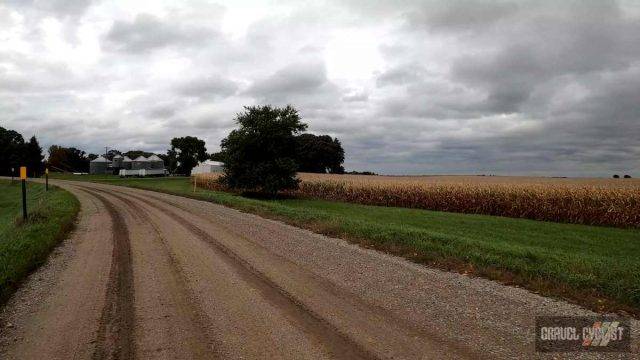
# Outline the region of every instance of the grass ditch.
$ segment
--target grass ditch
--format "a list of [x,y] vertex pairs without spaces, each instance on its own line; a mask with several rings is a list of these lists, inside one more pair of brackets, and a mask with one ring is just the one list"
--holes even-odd
[[51,185],[47,193],[43,184],[28,182],[27,189],[27,205],[29,217],[26,222],[22,220],[21,185],[20,181],[0,180],[0,304],[4,303],[26,277],[39,266],[44,263],[50,253],[67,235],[73,229],[80,205],[77,199],[67,191]]

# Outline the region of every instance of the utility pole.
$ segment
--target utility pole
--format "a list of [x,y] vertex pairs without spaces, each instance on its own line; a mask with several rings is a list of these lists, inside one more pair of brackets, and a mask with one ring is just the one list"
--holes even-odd
[[105,166],[105,174],[108,174],[108,159],[107,155],[108,151],[108,147],[106,146],[105,146],[105,160],[107,160],[107,162]]

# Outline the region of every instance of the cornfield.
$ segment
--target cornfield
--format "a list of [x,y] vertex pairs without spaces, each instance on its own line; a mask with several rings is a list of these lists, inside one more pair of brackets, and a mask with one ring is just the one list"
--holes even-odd
[[[575,179],[519,177],[449,176],[372,176],[316,174],[300,173],[300,189],[287,193],[294,196],[371,205],[414,208],[453,212],[490,215],[569,223],[626,227],[640,227],[640,181],[636,179]],[[219,174],[198,174],[197,178],[198,186],[214,190],[223,190],[217,180]]]

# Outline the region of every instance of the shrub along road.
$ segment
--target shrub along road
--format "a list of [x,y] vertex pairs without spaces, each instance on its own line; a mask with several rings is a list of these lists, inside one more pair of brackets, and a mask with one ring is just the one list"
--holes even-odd
[[[512,358],[533,357],[534,325],[535,315],[584,315],[593,313],[576,306],[484,280],[422,267],[401,259],[215,204],[167,194],[95,183],[57,182],[80,198],[82,209],[77,229],[56,254],[9,302],[0,317],[3,328],[0,343],[0,359],[133,358],[152,359],[169,358],[344,358]],[[639,329],[635,320],[631,329]]]

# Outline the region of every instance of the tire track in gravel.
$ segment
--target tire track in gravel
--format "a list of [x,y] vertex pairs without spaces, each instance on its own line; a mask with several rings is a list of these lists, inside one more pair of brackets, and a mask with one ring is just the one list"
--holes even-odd
[[[480,354],[472,352],[460,343],[451,341],[438,333],[429,331],[391,313],[387,309],[369,302],[349,292],[349,290],[340,288],[330,281],[318,275],[303,268],[290,260],[272,252],[259,242],[241,235],[234,235],[263,250],[283,263],[301,273],[311,281],[323,292],[327,295],[336,299],[342,304],[352,308],[368,317],[375,318],[395,330],[404,332],[413,338],[428,339],[455,351],[459,357],[474,358],[481,358]],[[171,217],[180,220],[180,224],[210,244],[222,249],[251,271],[266,279],[274,288],[283,293],[294,302],[302,305],[306,310],[333,328],[344,337],[349,337],[306,306],[292,294],[288,292],[232,250],[201,229],[186,218],[170,210],[165,209],[152,202],[149,198],[164,204],[178,208],[206,222],[211,223],[211,219],[194,212],[190,209],[162,198],[150,194],[148,199],[120,189],[109,190],[132,198],[151,206]],[[215,226],[234,234],[233,229],[229,229],[224,225],[215,222]]]
[[[101,189],[78,186],[95,195],[94,191],[102,193],[113,197],[121,201],[134,210],[133,215],[139,218],[147,224],[151,226],[165,253],[169,260],[171,267],[171,279],[167,279],[177,288],[179,293],[176,299],[180,308],[184,309],[183,314],[188,324],[192,326],[190,332],[194,337],[195,343],[189,346],[191,353],[194,358],[217,358],[221,356],[214,351],[219,347],[216,341],[215,335],[211,333],[204,320],[208,317],[201,307],[193,299],[193,295],[186,285],[188,281],[184,275],[179,269],[178,261],[170,249],[164,237],[145,209],[129,199]],[[212,346],[214,350],[212,353],[211,348]]]
[[[247,262],[207,233],[193,224],[185,218],[175,213],[159,207],[143,198],[118,191],[102,191],[122,201],[131,203],[131,200],[115,194],[115,192],[132,197],[152,207],[174,219],[189,232],[212,246],[217,253],[227,260],[228,264],[232,266],[240,277],[259,291],[264,298],[279,309],[289,318],[297,323],[305,332],[323,343],[332,357],[344,359],[378,359],[375,355],[354,341],[275,283]],[[97,189],[92,188],[92,190],[101,191]]]
[[94,196],[102,202],[110,215],[113,225],[113,244],[112,261],[110,270],[105,303],[99,323],[96,348],[92,358],[96,360],[109,359],[134,359],[135,354],[133,336],[134,318],[134,308],[133,275],[130,242],[126,224],[122,216],[111,202],[101,195],[84,188],[84,190]]

